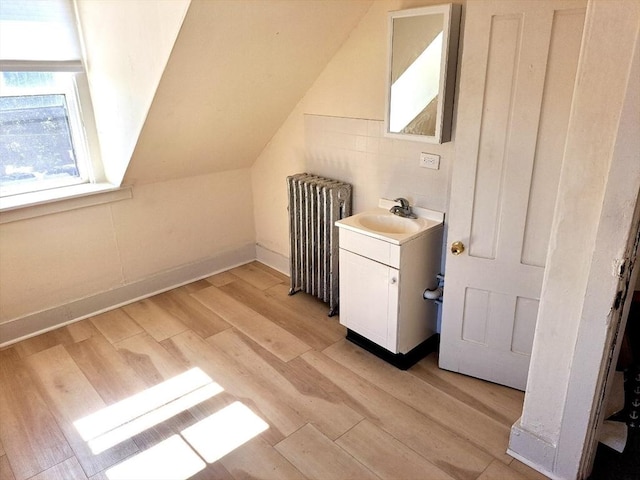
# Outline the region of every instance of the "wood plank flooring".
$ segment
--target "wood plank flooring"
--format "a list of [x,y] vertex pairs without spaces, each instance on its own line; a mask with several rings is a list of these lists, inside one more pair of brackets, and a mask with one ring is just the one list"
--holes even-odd
[[303,293],[288,297],[288,278],[257,261],[214,276],[12,345],[0,351],[0,480],[95,480],[176,478],[181,479],[317,479],[536,480],[546,478],[505,454],[510,427],[520,415],[524,395],[520,392],[438,369],[434,353],[404,373],[343,339],[346,332],[336,317],[327,318],[328,306]]

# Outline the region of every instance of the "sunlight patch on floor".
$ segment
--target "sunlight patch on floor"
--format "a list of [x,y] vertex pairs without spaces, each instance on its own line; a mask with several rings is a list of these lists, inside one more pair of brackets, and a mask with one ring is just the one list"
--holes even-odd
[[214,396],[222,391],[219,385],[212,383],[187,394],[177,399],[112,430],[89,441],[88,443],[93,453],[98,454],[154,426],[159,424],[200,403]]
[[[220,410],[163,441],[105,471],[108,480],[138,480],[147,479],[162,480],[166,479],[185,480],[207,467],[206,462],[213,463],[269,428],[268,424],[241,402],[236,401]],[[76,421],[74,425],[93,453],[97,455],[221,393],[225,390],[204,372],[197,367]]]
[[175,435],[109,469],[105,472],[108,480],[186,480],[205,468],[206,464],[202,460],[187,444],[179,435]]
[[182,431],[182,435],[191,445],[208,463],[212,463],[229,453],[269,428],[269,425],[241,402],[235,402]]
[[168,380],[147,389],[139,393],[74,422],[74,425],[84,440],[88,441],[108,432],[175,400],[189,393],[211,384],[218,393],[224,390],[216,383],[201,369],[196,367]]

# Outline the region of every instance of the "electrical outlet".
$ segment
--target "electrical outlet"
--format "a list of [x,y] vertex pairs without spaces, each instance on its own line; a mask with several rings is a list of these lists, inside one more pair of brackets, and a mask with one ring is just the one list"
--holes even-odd
[[420,155],[419,167],[434,169],[439,169],[440,157],[439,155],[422,152]]

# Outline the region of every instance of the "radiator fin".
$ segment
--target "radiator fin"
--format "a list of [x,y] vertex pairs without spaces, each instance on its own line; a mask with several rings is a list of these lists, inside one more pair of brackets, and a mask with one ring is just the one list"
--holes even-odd
[[329,316],[335,315],[338,309],[339,286],[338,247],[338,229],[335,225],[336,221],[351,215],[351,206],[352,188],[350,184],[306,173],[287,176],[289,205],[290,249],[290,272],[291,284],[290,295],[302,290],[317,297],[329,305]]

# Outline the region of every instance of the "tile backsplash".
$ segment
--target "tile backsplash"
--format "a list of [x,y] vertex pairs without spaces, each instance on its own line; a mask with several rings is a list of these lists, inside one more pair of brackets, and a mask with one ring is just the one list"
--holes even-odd
[[[306,114],[305,119],[306,166],[305,171],[351,183],[353,187],[354,213],[376,207],[380,197],[389,198],[405,197],[414,205],[445,212],[448,206],[451,164],[454,150],[451,142],[442,145],[388,138],[384,136],[384,121],[312,115]],[[440,155],[440,168],[436,170],[419,167],[420,152]]]

